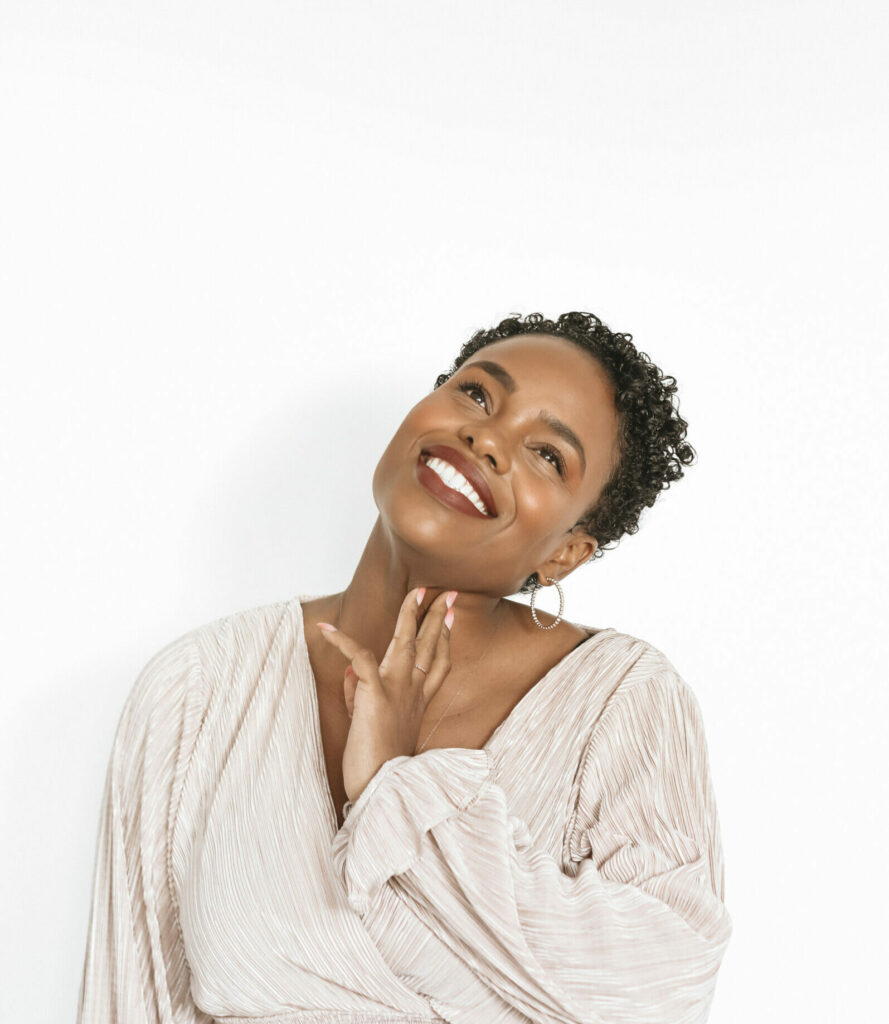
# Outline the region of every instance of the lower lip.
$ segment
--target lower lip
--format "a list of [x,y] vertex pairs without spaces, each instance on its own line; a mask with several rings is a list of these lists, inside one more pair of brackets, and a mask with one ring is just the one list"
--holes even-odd
[[422,458],[419,458],[417,468],[417,475],[419,480],[425,488],[443,503],[469,515],[485,519],[493,517],[484,514],[463,494],[447,486],[435,472],[426,465]]

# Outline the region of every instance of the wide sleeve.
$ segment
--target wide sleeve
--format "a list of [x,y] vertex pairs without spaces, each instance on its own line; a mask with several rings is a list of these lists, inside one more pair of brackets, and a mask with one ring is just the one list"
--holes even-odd
[[169,871],[170,842],[182,781],[201,724],[203,703],[200,666],[193,633],[177,639],[155,654],[141,671],[127,699],[119,721],[108,766],[100,816],[85,959],[76,1024],[211,1024],[212,1019],[195,1007],[190,994],[190,975],[179,928],[178,909]]
[[442,748],[386,761],[355,802],[333,840],[332,851],[352,909],[364,916],[387,884],[486,986],[533,1021],[566,1024],[702,1024],[708,1017],[718,970],[733,927],[723,902],[722,853],[700,708],[693,693],[676,673],[666,672],[614,692],[595,726],[581,763],[577,804],[569,823],[564,864],[535,846],[524,822],[510,813],[504,790],[493,781],[489,750]]

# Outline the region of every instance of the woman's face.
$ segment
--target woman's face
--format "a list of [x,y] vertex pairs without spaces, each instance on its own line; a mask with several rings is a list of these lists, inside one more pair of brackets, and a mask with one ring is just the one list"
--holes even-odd
[[[614,390],[602,366],[588,353],[563,338],[538,334],[521,335],[489,344],[471,356],[449,380],[419,401],[408,413],[377,464],[373,479],[373,493],[384,527],[395,545],[408,548],[408,556],[429,584],[497,595],[515,593],[530,573],[541,570],[552,557],[564,557],[559,577],[592,555],[596,542],[581,530],[568,532],[599,495],[617,459],[618,416],[613,403]],[[485,515],[449,490],[427,464],[426,451],[436,445],[439,457],[455,459],[487,507],[492,501],[497,515]]]

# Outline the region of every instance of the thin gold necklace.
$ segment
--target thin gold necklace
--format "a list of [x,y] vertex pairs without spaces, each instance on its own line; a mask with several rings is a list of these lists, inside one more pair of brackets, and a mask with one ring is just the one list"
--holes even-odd
[[[463,686],[453,696],[442,715],[428,734],[423,743],[414,756],[416,756],[422,752],[431,737],[441,723],[456,698],[462,692]],[[477,664],[481,662],[490,649],[496,634],[500,627],[499,622],[490,640],[483,653],[481,658],[478,659]]]

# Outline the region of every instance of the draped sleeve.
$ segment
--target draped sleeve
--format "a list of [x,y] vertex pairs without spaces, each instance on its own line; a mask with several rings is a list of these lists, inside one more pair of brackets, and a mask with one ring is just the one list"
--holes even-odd
[[[616,688],[598,719],[582,755],[577,803],[568,822],[564,858],[558,860],[535,845],[525,822],[511,813],[504,790],[493,781],[490,750],[443,748],[387,760],[353,804],[332,843],[333,857],[353,911],[364,917],[375,904],[383,886],[389,885],[490,990],[534,1021],[567,1024],[702,1024],[708,1017],[718,972],[733,926],[724,902],[722,850],[701,711],[693,692],[673,670]],[[528,779],[526,785],[546,785],[546,779]]]
[[182,781],[200,728],[205,702],[196,645],[193,632],[173,641],[153,656],[138,675],[120,716],[107,771],[100,815],[85,958],[78,1005],[77,1024],[211,1024],[212,1019],[196,1007],[190,995],[190,976],[178,920],[178,909],[170,873],[171,838]]

